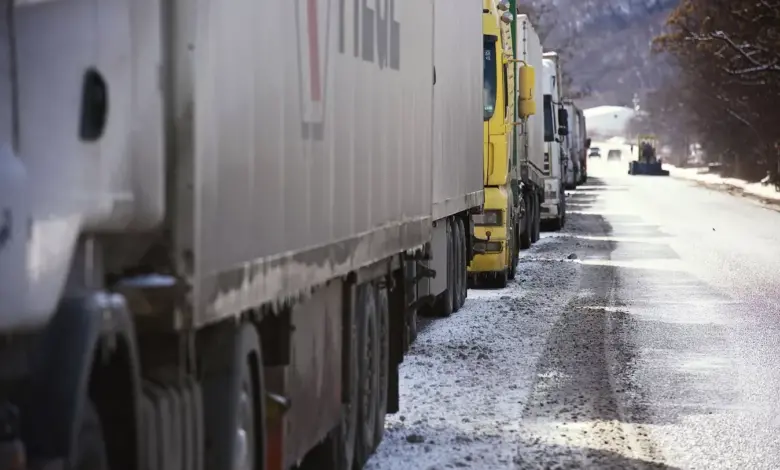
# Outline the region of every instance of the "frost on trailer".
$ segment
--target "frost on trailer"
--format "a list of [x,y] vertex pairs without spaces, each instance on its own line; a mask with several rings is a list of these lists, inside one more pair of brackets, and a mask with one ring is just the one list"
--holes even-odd
[[[192,205],[184,209],[193,213],[196,305],[206,322],[272,299],[279,299],[422,243],[429,238],[430,224],[431,43],[429,17],[408,2],[390,2],[395,11],[362,23],[362,35],[353,29],[354,2],[280,2],[269,4],[243,1],[220,3],[217,11],[201,12],[201,24],[192,30],[195,44],[204,44],[194,58],[192,100],[195,110],[192,120],[181,124],[196,130],[192,148]],[[362,40],[375,37],[370,28],[388,32],[388,42],[377,47]],[[278,44],[279,38],[299,52],[293,55],[288,47],[246,47],[245,44]],[[241,73],[241,69],[254,62],[254,73]]]

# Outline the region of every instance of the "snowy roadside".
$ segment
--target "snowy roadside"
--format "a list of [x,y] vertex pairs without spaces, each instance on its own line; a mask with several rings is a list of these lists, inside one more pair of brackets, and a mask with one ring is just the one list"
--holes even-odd
[[[555,377],[540,377],[540,365],[548,361],[550,335],[571,303],[576,302],[585,268],[579,259],[594,253],[593,247],[582,239],[565,233],[545,235],[539,243],[521,256],[517,278],[508,288],[497,290],[470,290],[467,302],[461,311],[449,318],[435,320],[421,333],[401,369],[401,411],[388,419],[386,437],[366,468],[371,470],[459,468],[493,469],[528,468],[528,460],[547,439],[549,430],[527,425],[525,421],[530,409],[535,409],[541,381],[547,383]],[[576,231],[578,217],[572,214],[569,226]],[[559,457],[549,457],[548,462],[557,462]],[[571,451],[557,447],[555,453]],[[552,371],[544,367],[545,376]]]
[[665,163],[664,168],[669,170],[672,177],[690,180],[712,189],[716,189],[758,200],[764,203],[776,205],[780,204],[780,193],[775,190],[774,186],[770,185],[764,185],[760,183],[750,183],[741,179],[721,177],[720,175],[709,173],[703,173],[701,168],[678,168]]

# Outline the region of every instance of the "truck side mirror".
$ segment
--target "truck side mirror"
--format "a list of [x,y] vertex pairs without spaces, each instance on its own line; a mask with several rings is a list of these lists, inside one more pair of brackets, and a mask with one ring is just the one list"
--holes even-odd
[[586,138],[585,144],[586,146],[586,148],[590,148],[591,144],[591,138]]
[[569,132],[568,125],[568,111],[564,108],[558,108],[558,117],[559,129],[558,134],[561,136],[568,136]]

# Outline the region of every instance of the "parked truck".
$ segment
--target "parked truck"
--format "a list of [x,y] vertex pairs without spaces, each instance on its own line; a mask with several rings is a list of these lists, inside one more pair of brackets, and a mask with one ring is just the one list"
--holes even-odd
[[563,178],[566,172],[567,156],[564,140],[568,133],[567,113],[564,107],[561,88],[561,66],[558,54],[554,52],[545,52],[543,62],[543,90],[545,157],[545,195],[541,213],[542,222],[547,230],[560,230],[565,225],[566,203]]
[[[510,26],[515,19],[508,0],[483,0],[484,121],[483,180],[485,195],[484,213],[474,216],[475,230],[475,256],[468,268],[472,283],[487,279],[495,281],[498,287],[504,287],[515,275],[518,261],[519,237],[526,213],[515,152],[518,148],[514,143],[515,128],[519,123],[514,120],[517,103],[517,68],[514,61],[512,30]],[[522,83],[521,88],[531,90],[533,83]],[[527,79],[530,75],[526,71],[522,77]]]
[[543,51],[540,39],[527,15],[518,15],[512,26],[513,35],[516,39],[514,50],[518,76],[527,76],[527,85],[520,79],[518,89],[518,114],[514,119],[520,123],[515,128],[515,156],[519,161],[519,178],[521,182],[525,216],[520,230],[519,249],[526,249],[539,240],[540,235],[541,209],[544,198],[545,177],[544,168],[544,127],[543,114],[537,112],[536,105],[543,102]]
[[434,64],[435,82],[433,94],[433,166],[432,235],[430,259],[424,264],[437,275],[427,277],[419,284],[418,298],[431,300],[424,312],[446,317],[460,308],[466,299],[468,279],[467,268],[474,255],[473,237],[474,233],[473,217],[481,217],[485,194],[481,159],[483,136],[483,126],[480,112],[482,108],[483,72],[482,46],[474,37],[482,37],[482,23],[468,14],[473,10],[469,0],[436,0],[434,27]]
[[[479,100],[465,86],[481,88],[480,21],[465,0],[384,1],[375,10],[365,3],[295,0],[281,2],[122,0],[109,2],[8,0],[0,12],[0,333],[0,468],[63,468],[77,470],[205,470],[314,468],[349,469],[362,467],[383,436],[385,414],[399,410],[399,367],[414,331],[414,313],[437,288],[419,287],[435,274],[456,297],[464,294],[452,285],[468,259],[468,213],[480,205],[482,195],[469,171],[482,172],[481,164],[461,168],[457,190],[438,187],[431,172],[480,152]],[[451,157],[434,136],[456,139],[447,145],[465,149]],[[466,115],[455,123],[442,117],[449,110]],[[442,53],[441,40],[465,54]],[[450,266],[434,274],[430,266]]]
[[588,153],[591,146],[591,139],[588,135],[586,118],[582,109],[577,108],[576,113],[579,123],[578,127],[579,127],[580,138],[583,142],[583,147],[579,158],[580,162],[580,171],[578,185],[585,184],[588,178],[587,164],[588,162]]
[[569,120],[569,133],[565,140],[568,151],[568,164],[566,174],[566,189],[575,189],[577,185],[582,184],[587,178],[587,149],[589,145],[587,139],[585,123],[585,118],[582,112],[572,100],[565,100],[565,107]]

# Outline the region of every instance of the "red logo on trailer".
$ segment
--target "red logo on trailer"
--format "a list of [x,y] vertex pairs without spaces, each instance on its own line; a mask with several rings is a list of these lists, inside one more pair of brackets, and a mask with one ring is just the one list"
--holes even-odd
[[331,0],[296,0],[296,17],[297,25],[299,69],[302,130],[304,138],[309,139],[322,140],[324,132],[325,107],[329,41],[329,22],[331,10]]

